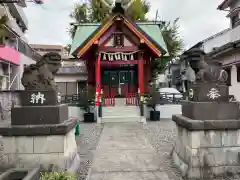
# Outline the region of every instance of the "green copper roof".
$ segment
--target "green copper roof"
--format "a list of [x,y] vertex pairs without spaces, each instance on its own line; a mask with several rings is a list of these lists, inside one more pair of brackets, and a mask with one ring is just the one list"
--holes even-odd
[[88,37],[90,37],[95,30],[101,25],[98,24],[81,24],[83,25],[79,25],[77,29],[74,37],[72,42],[70,54],[74,53],[74,51],[86,41]]
[[[86,40],[94,33],[101,24],[97,23],[96,24],[92,23],[86,23],[88,24],[83,24],[79,25],[76,31],[76,33],[72,43],[70,54],[75,54],[75,52],[79,47],[83,45]],[[167,52],[167,51],[166,45],[163,39],[159,26],[159,24],[149,23],[139,23],[137,22],[136,24],[147,36],[165,51]],[[167,53],[164,55],[169,54]]]
[[[139,24],[138,26],[153,40],[163,49],[167,52],[167,47],[166,46],[165,41],[164,43],[163,37],[160,30],[159,26],[155,24]],[[167,53],[164,55],[169,54]]]

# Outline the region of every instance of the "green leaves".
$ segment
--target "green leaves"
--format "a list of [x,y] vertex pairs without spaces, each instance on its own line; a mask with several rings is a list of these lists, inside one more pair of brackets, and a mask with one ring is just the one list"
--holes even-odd
[[[74,8],[73,12],[70,13],[70,17],[73,18],[76,23],[86,23],[90,22],[95,23],[102,22],[109,16],[111,12],[109,8],[103,5],[100,0],[88,0],[83,3],[77,3]],[[150,4],[145,0],[135,0],[135,1],[131,6],[126,13],[126,14],[132,21],[139,20],[143,21],[147,20],[146,15],[149,11],[150,7]],[[69,32],[72,38],[74,37],[76,30],[75,26],[71,26],[69,30]]]
[[161,31],[165,42],[169,53],[170,58],[176,58],[181,52],[183,48],[183,42],[181,38],[180,39],[179,28],[179,24],[178,26],[179,17],[172,22],[169,21],[162,27]]
[[41,175],[40,180],[77,180],[77,177],[73,175],[66,172],[43,172],[45,173],[41,173]]
[[157,59],[156,58],[154,62],[152,65],[152,82],[155,81],[155,80],[157,76],[165,71],[167,67],[167,64],[178,57],[181,53],[183,49],[183,41],[180,36],[179,31],[179,26],[178,24],[179,18],[178,18],[173,21],[174,22],[169,21],[165,23],[161,29],[161,32],[167,48],[169,55],[170,56],[163,56]]
[[5,15],[1,17],[0,20],[0,28],[2,28],[4,24],[5,25],[6,24],[8,19],[7,15]]
[[148,1],[142,0],[135,0],[132,5],[131,5],[126,13],[126,16],[130,18],[131,20],[136,21],[146,21],[147,19],[146,14],[149,12],[150,8],[150,3],[146,2]]

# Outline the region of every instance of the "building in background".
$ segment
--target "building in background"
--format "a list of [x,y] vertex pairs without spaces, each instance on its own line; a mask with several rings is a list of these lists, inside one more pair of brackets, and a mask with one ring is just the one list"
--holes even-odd
[[59,90],[62,96],[63,95],[73,95],[85,90],[87,81],[87,73],[86,69],[85,62],[75,58],[74,57],[69,55],[67,47],[66,47],[59,45],[54,45],[34,44],[29,45],[40,54],[43,55],[46,53],[51,52],[55,52],[59,53],[62,57],[63,61],[62,66],[55,77],[55,81],[58,85]]
[[28,44],[25,35],[25,33],[28,27],[28,23],[27,18],[22,9],[27,6],[24,0],[20,0],[19,3],[6,3],[8,4],[0,3],[0,18],[5,19],[5,23],[0,28],[0,90],[16,90],[23,89],[23,86],[21,84],[21,78],[24,68],[24,66],[30,64],[35,63],[36,60],[40,58],[40,55],[35,52]]
[[231,95],[234,95],[237,100],[240,101],[240,92],[239,94],[240,86],[240,0],[225,0],[218,6],[218,10],[229,11],[227,16],[230,20],[229,28],[226,29],[198,43],[184,53],[182,57],[182,63],[186,65],[188,63],[192,66],[195,71],[197,71],[197,63],[200,59],[198,52],[198,50],[202,51],[209,57],[213,59],[221,62],[224,68],[228,73],[229,76],[227,84],[229,85],[229,90]]

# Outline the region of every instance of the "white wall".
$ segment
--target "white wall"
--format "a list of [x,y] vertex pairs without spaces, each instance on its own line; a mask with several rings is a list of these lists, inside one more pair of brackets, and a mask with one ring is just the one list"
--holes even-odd
[[234,42],[235,41],[240,40],[240,25],[238,25],[238,26],[231,30],[231,41]]
[[170,104],[169,105],[167,104],[165,105],[157,105],[156,108],[157,111],[160,111],[160,118],[163,119],[172,119],[172,115],[179,115],[177,114],[181,115],[182,113],[182,106],[177,104],[178,105]]
[[[156,111],[160,111],[160,119],[167,119],[171,120],[172,119],[172,115],[181,115],[182,113],[182,105],[178,104],[167,104],[163,105],[157,105],[156,107]],[[151,108],[145,108],[145,112],[144,112],[146,116],[147,119],[151,118],[150,117],[150,112]]]
[[[222,65],[228,67],[230,63],[231,69],[231,86],[229,88],[230,95],[234,95],[239,102],[240,100],[240,83],[238,82],[237,81],[237,69],[235,64],[240,62],[240,50],[239,52],[235,52],[230,54],[226,56],[222,56],[219,58],[217,59],[219,60],[224,64]],[[234,65],[231,65],[232,64]]]
[[55,82],[72,82],[81,81],[85,81],[87,80],[87,76],[85,75],[57,75],[59,76],[55,76]]
[[204,51],[205,53],[209,53],[210,52],[215,48],[222,46],[227,43],[231,41],[231,29],[224,31],[221,33],[212,38],[205,41],[203,45]]
[[229,91],[230,95],[234,95],[236,99],[236,100],[240,102],[240,83],[238,82],[237,81],[237,70],[236,65],[233,65],[231,71],[231,86],[229,87]]
[[20,54],[20,64],[19,66],[15,66],[13,67],[13,71],[11,79],[13,79],[17,74],[17,76],[12,85],[12,88],[10,89],[16,89],[23,90],[24,88],[21,82],[22,75],[24,70],[24,64],[28,65],[33,64],[34,64],[37,62],[32,59],[31,59],[23,54]]

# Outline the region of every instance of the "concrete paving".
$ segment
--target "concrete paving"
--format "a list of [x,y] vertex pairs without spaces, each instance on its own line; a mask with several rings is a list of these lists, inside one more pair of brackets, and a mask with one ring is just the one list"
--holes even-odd
[[121,180],[125,179],[134,180],[169,180],[168,175],[161,171],[161,161],[155,150],[152,146],[148,141],[144,134],[142,124],[138,123],[107,123],[109,124],[104,124],[104,128],[97,148],[94,154],[94,160],[88,176],[87,180]]

